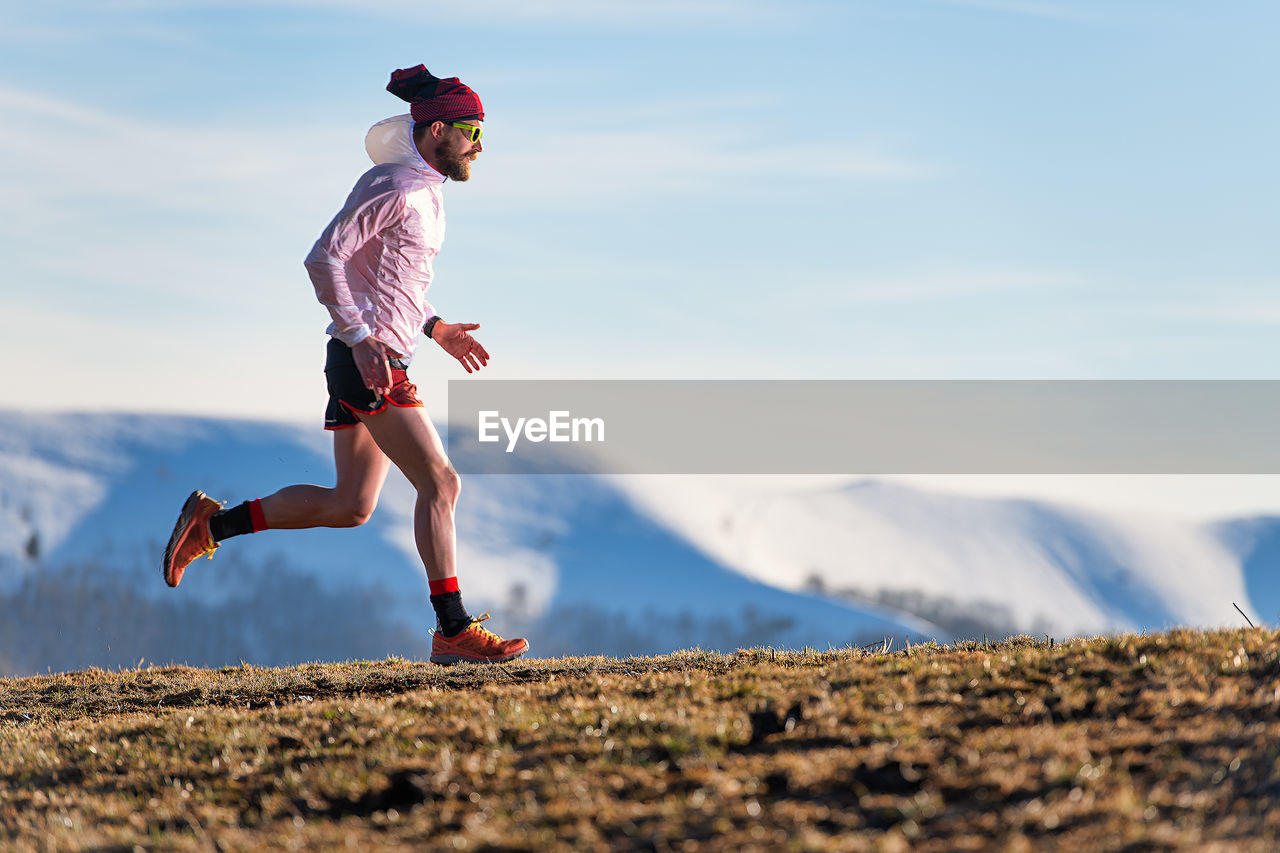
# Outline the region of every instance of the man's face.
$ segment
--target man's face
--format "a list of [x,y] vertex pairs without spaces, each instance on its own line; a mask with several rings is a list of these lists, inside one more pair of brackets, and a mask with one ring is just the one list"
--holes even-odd
[[[441,138],[436,143],[436,159],[440,166],[440,171],[454,181],[465,181],[469,179],[471,164],[483,149],[482,143],[478,140],[474,144],[470,141],[468,132],[449,123],[443,123]],[[484,123],[479,120],[463,120],[456,123],[478,127]]]

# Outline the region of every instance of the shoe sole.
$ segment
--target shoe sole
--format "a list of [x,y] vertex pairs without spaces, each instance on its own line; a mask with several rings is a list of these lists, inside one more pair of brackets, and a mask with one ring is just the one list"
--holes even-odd
[[463,662],[480,663],[499,663],[511,661],[524,655],[529,649],[525,649],[502,657],[486,658],[474,658],[460,655],[432,654],[429,662],[442,665],[452,665]]
[[167,585],[171,587],[178,587],[185,568],[177,573],[176,580],[172,576],[172,563],[174,554],[176,550],[179,536],[190,523],[201,500],[205,495],[201,490],[195,490],[188,498],[184,504],[165,551],[162,567],[162,574]]

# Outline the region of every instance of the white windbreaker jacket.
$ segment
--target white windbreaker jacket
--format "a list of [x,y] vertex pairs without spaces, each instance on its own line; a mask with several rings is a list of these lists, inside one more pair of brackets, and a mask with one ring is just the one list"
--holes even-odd
[[407,361],[413,355],[423,323],[436,313],[425,297],[433,277],[433,262],[443,242],[445,231],[442,185],[447,179],[424,161],[412,141],[413,118],[407,114],[386,119],[373,126],[366,137],[366,150],[376,165],[360,178],[340,211],[325,229],[304,262],[318,297],[333,319],[326,332],[351,347],[371,335]]

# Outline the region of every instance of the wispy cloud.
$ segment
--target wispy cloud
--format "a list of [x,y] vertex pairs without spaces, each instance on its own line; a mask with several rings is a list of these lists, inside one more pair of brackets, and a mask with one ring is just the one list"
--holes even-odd
[[339,138],[337,130],[327,134],[281,122],[273,126],[235,127],[169,122],[110,113],[94,107],[32,91],[0,86],[0,106],[7,118],[0,130],[0,171],[9,189],[0,201],[7,222],[45,224],[81,215],[84,202],[113,199],[140,205],[148,212],[175,211],[212,214],[259,210],[249,203],[270,186],[274,195],[308,198],[317,192],[314,177],[359,161],[342,157],[335,148],[299,143],[309,133],[314,139]]
[[[262,212],[251,203],[269,186],[273,197],[299,204],[333,202],[334,186],[316,181],[317,175],[353,176],[369,166],[362,149],[363,126],[300,127],[285,120],[255,126],[195,125],[122,115],[42,93],[0,86],[0,105],[8,120],[0,130],[0,173],[12,189],[0,202],[0,208],[42,227],[76,213],[67,199],[112,198],[131,201],[150,210],[240,216]],[[676,125],[585,132],[545,132],[545,125],[510,118],[510,135],[494,142],[477,166],[495,203],[585,206],[634,198],[745,193],[753,180],[785,176],[791,181],[913,181],[931,177],[936,171],[930,164],[871,145],[835,142],[782,144],[760,139],[757,130],[734,130],[731,119],[705,124],[696,135]]]
[[[119,114],[29,90],[0,86],[0,185],[0,219],[6,223],[0,242],[11,281],[23,284],[23,311],[11,321],[15,331],[0,346],[3,359],[23,358],[53,346],[84,367],[88,389],[80,405],[190,406],[165,400],[163,390],[174,377],[163,356],[198,340],[205,349],[224,340],[232,327],[263,351],[305,328],[323,328],[323,308],[300,309],[310,289],[300,262],[314,236],[338,207],[363,159],[358,140],[332,131],[312,133],[313,138],[343,139],[353,156],[344,158],[339,148],[302,145],[307,129],[279,123],[254,127],[201,126]],[[15,370],[9,393],[37,394],[47,375]],[[108,352],[100,345],[105,336],[115,339]]]
[[1091,13],[1080,8],[1079,5],[1071,6],[1059,3],[1041,2],[1037,0],[933,0],[947,5],[968,7],[988,11],[1017,15],[1066,20],[1087,20],[1093,17]]
[[784,180],[791,184],[870,181],[916,181],[933,177],[938,170],[931,164],[870,145],[826,143],[783,143],[758,139],[758,133],[736,132],[727,127],[703,127],[697,135],[678,128],[652,128],[567,134],[541,133],[504,139],[480,165],[505,202],[524,204],[536,201],[539,205],[592,207],[625,199],[688,197],[735,198],[757,192],[761,181]]
[[363,17],[392,18],[403,21],[471,20],[493,25],[505,22],[590,23],[612,25],[683,22],[705,22],[731,28],[768,19],[780,19],[795,14],[763,0],[649,0],[645,3],[603,2],[596,0],[473,0],[464,3],[423,0],[103,0],[94,3],[78,0],[73,5],[119,14],[171,11],[177,8],[209,10],[221,9],[247,11],[269,8],[293,8],[312,13],[325,10],[358,14]]
[[1210,294],[1199,295],[1175,296],[1150,312],[1164,317],[1204,324],[1250,327],[1269,326],[1280,326],[1280,300],[1276,295],[1280,289],[1277,282],[1251,284],[1217,285]]
[[115,45],[146,43],[177,47],[190,51],[201,51],[203,42],[198,32],[175,23],[159,20],[156,15],[128,14],[123,10],[113,10],[109,2],[95,3],[70,0],[56,4],[11,4],[12,8],[6,10],[5,26],[0,29],[0,43],[26,48],[36,45],[68,49],[82,46],[91,51],[109,43]]
[[1016,292],[1036,292],[1077,286],[1083,281],[1079,275],[1063,271],[1028,269],[988,269],[984,270],[940,270],[879,277],[850,278],[813,285],[805,290],[819,300],[840,305],[863,305],[945,301],[949,299]]

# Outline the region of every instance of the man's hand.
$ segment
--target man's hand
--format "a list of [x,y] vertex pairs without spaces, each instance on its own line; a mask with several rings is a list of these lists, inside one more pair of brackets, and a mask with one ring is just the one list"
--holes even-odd
[[482,345],[468,333],[472,330],[480,328],[479,324],[469,323],[450,324],[441,320],[436,322],[432,330],[431,338],[436,342],[448,353],[459,361],[469,374],[488,364],[489,355]]
[[385,345],[371,337],[367,337],[351,348],[354,360],[366,387],[380,395],[386,395],[391,389],[391,372],[388,364]]

